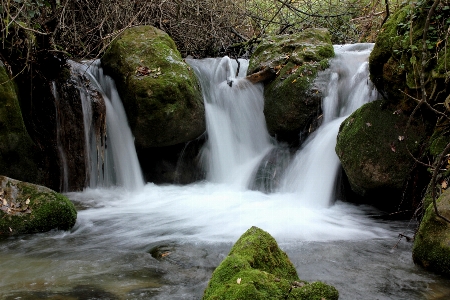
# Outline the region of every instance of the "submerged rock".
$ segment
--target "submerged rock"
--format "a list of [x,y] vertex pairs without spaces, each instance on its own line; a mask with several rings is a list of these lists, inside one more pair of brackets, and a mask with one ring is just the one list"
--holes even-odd
[[216,269],[204,293],[203,299],[239,299],[243,300],[266,299],[338,299],[338,291],[333,287],[320,282],[308,283],[300,280],[294,266],[286,254],[278,246],[274,238],[264,231],[256,227],[252,227],[242,235],[232,248],[229,254]]
[[28,233],[44,232],[54,229],[67,230],[74,226],[76,221],[77,213],[73,204],[68,198],[52,190],[45,187],[16,180],[0,175],[0,236],[5,236]]
[[0,173],[26,181],[37,182],[39,174],[37,163],[37,148],[30,137],[25,127],[19,102],[14,83],[9,77],[5,67],[0,60],[0,153]]
[[123,102],[135,141],[137,150],[155,147],[170,146],[190,141],[200,136],[206,129],[203,99],[198,81],[193,71],[182,59],[172,39],[164,32],[152,26],[139,26],[125,30],[119,38],[115,40],[102,58],[102,62],[105,72],[114,79]]
[[[427,208],[419,229],[415,237],[413,249],[413,259],[415,263],[420,265],[429,270],[449,276],[450,276],[450,223],[436,216],[433,205],[432,203]],[[450,192],[446,190],[437,200],[438,213],[450,220]]]
[[318,87],[313,84],[318,72],[328,67],[328,60],[334,56],[334,51],[328,31],[321,29],[308,29],[299,33],[288,35],[271,36],[263,40],[251,57],[247,74],[252,74],[268,67],[276,69],[278,75],[274,81],[266,83],[264,92],[265,100],[264,112],[268,128],[270,134],[276,136],[278,140],[286,141],[290,143],[297,143],[301,132],[309,132],[309,127],[320,113],[322,96]]
[[423,124],[412,122],[406,131],[408,117],[399,112],[394,112],[383,107],[383,101],[374,101],[363,106],[352,114],[341,124],[335,149],[351,185],[353,191],[369,200],[370,204],[390,210],[396,210],[401,198],[403,188],[410,175],[415,163],[410,154],[416,155],[423,141],[426,137],[426,132]]

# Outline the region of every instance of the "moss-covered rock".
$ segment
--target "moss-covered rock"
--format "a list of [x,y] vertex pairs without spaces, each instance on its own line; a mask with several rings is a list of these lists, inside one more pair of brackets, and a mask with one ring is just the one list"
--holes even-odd
[[384,107],[382,101],[375,101],[364,105],[342,122],[337,139],[336,152],[348,177],[352,190],[358,194],[372,199],[374,205],[395,211],[401,198],[401,193],[415,163],[409,152],[416,156],[426,136],[425,127],[420,123],[412,122],[406,131],[408,118],[399,111],[394,112]]
[[334,56],[334,51],[328,31],[321,29],[308,29],[302,32],[290,35],[271,36],[262,41],[251,57],[248,74],[254,73],[267,66],[279,69],[275,80],[266,84],[264,93],[265,97],[265,107],[264,112],[270,135],[276,135],[278,139],[290,142],[298,140],[299,133],[306,129],[320,112],[321,106],[321,94],[314,84],[314,80],[318,72],[328,66],[328,59]]
[[102,59],[105,72],[112,76],[115,81],[126,111],[131,129],[135,137],[135,141],[137,149],[174,145],[195,139],[205,131],[205,118],[203,100],[198,81],[193,71],[182,59],[172,39],[164,32],[151,26],[141,26],[128,29],[112,43]]
[[250,300],[259,299],[263,300],[268,299],[316,299],[338,299],[338,291],[333,287],[319,282],[307,283],[299,279],[295,268],[285,253],[280,249],[272,236],[266,232],[256,227],[252,227],[243,234],[232,248],[228,256],[215,270],[202,299],[233,299]]
[[0,175],[0,236],[5,236],[18,234],[44,232],[54,229],[67,230],[74,226],[76,221],[77,213],[73,204],[68,198],[52,190],[45,187],[16,180]]
[[[407,96],[407,94],[417,98],[421,98],[420,82],[421,64],[423,43],[422,39],[425,22],[429,9],[434,1],[429,1],[412,2],[408,3],[391,16],[379,32],[374,48],[370,56],[369,63],[371,79],[380,93],[394,106],[405,111],[410,111],[416,106],[416,102]],[[427,47],[429,51],[425,69],[425,77],[427,96],[434,94],[433,99],[428,99],[430,103],[437,102],[443,102],[450,88],[450,74],[449,70],[450,54],[450,44],[442,42],[445,38],[449,24],[450,13],[447,0],[438,6],[431,22],[431,26],[428,33]]]
[[38,181],[38,168],[36,162],[36,148],[27,131],[24,124],[17,94],[14,83],[10,78],[3,63],[0,60],[0,174],[13,177],[22,180],[34,182]]
[[[430,204],[427,209],[415,238],[413,249],[413,259],[415,263],[420,265],[429,270],[449,276],[450,276],[450,224],[435,215],[433,204]],[[450,220],[450,192],[446,190],[437,200],[438,213]]]

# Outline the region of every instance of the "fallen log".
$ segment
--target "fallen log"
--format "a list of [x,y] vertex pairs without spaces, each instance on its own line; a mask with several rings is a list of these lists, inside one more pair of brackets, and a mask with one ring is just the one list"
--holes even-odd
[[231,79],[227,79],[227,84],[231,87],[235,86],[233,87],[243,88],[251,83],[252,84],[273,80],[276,76],[276,72],[277,72],[274,68],[266,67],[264,69],[260,71],[247,76],[244,78]]
[[264,69],[260,71],[247,76],[246,77],[247,80],[254,84],[260,82],[268,81],[273,80],[276,76],[276,70],[273,68],[269,67],[265,67]]

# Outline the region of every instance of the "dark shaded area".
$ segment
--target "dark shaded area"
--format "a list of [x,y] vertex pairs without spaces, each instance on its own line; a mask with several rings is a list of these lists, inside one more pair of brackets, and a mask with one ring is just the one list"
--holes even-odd
[[143,149],[137,149],[138,158],[142,169],[145,181],[159,184],[162,183],[187,184],[205,179],[205,173],[202,169],[200,159],[201,149],[205,141],[205,134],[198,139],[185,143],[172,146]]

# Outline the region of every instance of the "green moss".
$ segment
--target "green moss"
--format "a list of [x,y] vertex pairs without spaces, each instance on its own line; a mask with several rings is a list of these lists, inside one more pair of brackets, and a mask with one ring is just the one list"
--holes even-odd
[[400,113],[394,113],[390,110],[385,108],[382,101],[375,101],[364,105],[342,122],[337,139],[336,152],[349,179],[352,189],[360,195],[365,196],[371,193],[386,191],[384,193],[400,193],[415,162],[408,153],[417,154],[420,146],[426,137],[425,129],[422,124],[412,123],[405,133],[408,117]]
[[9,77],[4,65],[0,61],[0,153],[0,174],[12,177],[19,179],[33,182],[37,181],[38,172],[35,155],[36,151],[35,146],[27,132],[24,124],[17,94],[14,83]]
[[262,41],[250,59],[248,74],[254,73],[264,67],[269,66],[275,68],[281,68],[275,80],[266,84],[264,92],[265,100],[265,107],[264,111],[269,133],[276,136],[282,140],[297,139],[300,132],[307,127],[320,108],[321,95],[313,84],[318,72],[328,67],[330,58],[334,57],[334,51],[328,31],[321,29],[309,29],[300,33],[289,35],[272,36]]
[[338,294],[336,289],[323,283],[314,283],[310,284],[300,281],[293,265],[285,253],[279,249],[275,240],[266,232],[256,227],[252,227],[247,232],[242,235],[233,247],[227,257],[215,270],[202,299],[240,299],[244,300],[257,299],[293,299],[320,299],[323,297],[333,296],[325,299],[338,299]]
[[339,295],[338,291],[332,286],[327,285],[321,282],[313,282],[302,287],[293,289],[290,295],[289,294],[289,299],[306,300],[322,300],[324,299],[329,300],[338,299]]
[[0,236],[30,233],[45,232],[53,229],[68,230],[75,224],[77,214],[74,206],[68,198],[47,188],[15,180],[0,175],[0,186],[5,193],[8,203],[13,202],[20,205],[22,209],[27,208],[27,210],[8,213],[0,210]]
[[[165,32],[150,26],[139,26],[128,29],[112,44],[102,59],[105,71],[114,78],[121,96],[136,143],[137,148],[148,148],[158,146],[166,146],[181,143],[194,139],[205,131],[204,109],[203,100],[198,81],[193,71],[182,59],[172,39]],[[139,72],[139,68],[144,68],[150,73],[144,74]]]
[[[410,3],[404,6],[391,16],[381,29],[370,57],[369,64],[371,80],[377,88],[389,101],[393,105],[405,111],[411,111],[416,105],[415,101],[409,98],[406,94],[415,96],[419,94],[421,66],[420,61],[422,57],[422,43],[423,29],[427,14],[430,0],[416,3]],[[439,39],[439,34],[436,30],[434,25],[441,21],[433,20],[428,35],[429,58],[424,70],[427,94],[430,95],[434,87],[438,91],[445,90],[447,85],[443,80],[435,79],[446,79],[445,61],[448,66],[450,56],[446,55],[450,49],[449,45],[444,46],[439,40],[445,40],[446,28],[440,33],[444,35]],[[442,10],[439,6],[434,17],[438,17],[442,20],[448,19],[450,15],[448,10]],[[441,102],[446,98],[442,92],[435,100]],[[448,28],[448,24],[443,26]]]
[[[449,276],[450,276],[450,224],[439,218],[435,214],[433,205],[431,203],[427,209],[415,238],[413,249],[413,259],[415,263],[420,265],[429,270]],[[447,191],[437,199],[439,213],[450,219],[450,193]]]

